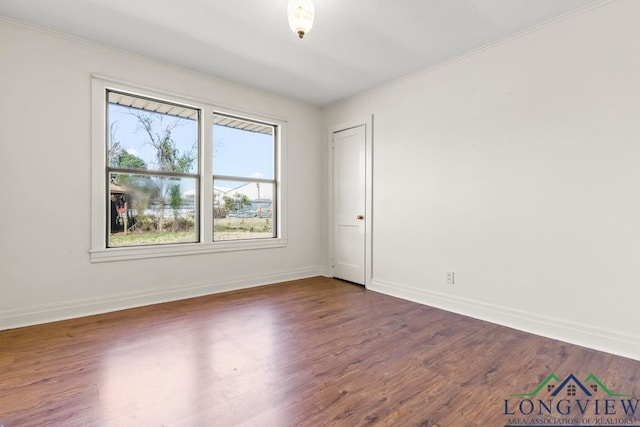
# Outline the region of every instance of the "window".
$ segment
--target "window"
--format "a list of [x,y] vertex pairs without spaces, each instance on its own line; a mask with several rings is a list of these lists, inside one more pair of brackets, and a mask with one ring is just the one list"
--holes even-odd
[[216,107],[208,103],[148,90],[95,77],[92,81],[92,241],[91,258],[93,262],[212,252],[286,246],[283,173],[284,130],[286,124],[283,120]]
[[575,385],[571,384],[567,386],[567,396],[576,396],[576,391],[577,389]]
[[135,246],[193,242],[198,242],[198,200],[199,176],[198,172],[199,134],[199,111],[188,107],[130,95],[108,90],[107,123],[107,164],[109,211],[107,222],[107,247]]
[[276,126],[219,114],[213,116],[213,164],[214,218],[213,241],[242,239],[274,238],[276,231],[274,225],[275,205],[275,197],[277,193],[275,154]]

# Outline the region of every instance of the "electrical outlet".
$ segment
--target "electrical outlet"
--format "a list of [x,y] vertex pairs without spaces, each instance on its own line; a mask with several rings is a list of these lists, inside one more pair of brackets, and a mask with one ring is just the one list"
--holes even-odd
[[447,284],[452,285],[455,283],[454,278],[454,272],[447,272],[446,281]]

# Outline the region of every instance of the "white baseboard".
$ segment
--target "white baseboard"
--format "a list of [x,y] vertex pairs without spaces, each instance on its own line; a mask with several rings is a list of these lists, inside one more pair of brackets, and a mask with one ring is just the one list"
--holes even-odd
[[154,290],[116,295],[103,298],[95,298],[70,301],[65,303],[55,304],[4,311],[0,311],[0,330],[4,330],[109,312],[160,303],[259,286],[317,276],[329,276],[328,267],[316,266],[307,268],[262,275],[244,276],[222,282],[213,280],[194,283],[160,291]]
[[373,278],[368,289],[389,295],[463,315],[516,329],[538,335],[629,358],[640,361],[640,337],[620,333],[591,326],[543,316],[537,314],[515,310],[505,307],[420,289],[411,288],[397,284],[378,280]]

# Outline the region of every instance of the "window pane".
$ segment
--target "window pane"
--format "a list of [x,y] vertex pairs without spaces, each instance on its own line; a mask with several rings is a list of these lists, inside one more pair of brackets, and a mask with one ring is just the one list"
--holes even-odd
[[109,91],[108,118],[108,163],[109,167],[184,173],[197,173],[198,167],[197,154],[198,128],[197,124],[198,110]]
[[259,182],[246,182],[214,180],[213,237],[214,241],[229,240],[267,238],[275,238],[274,217],[273,213],[274,201],[274,184]]
[[274,126],[217,115],[214,115],[213,136],[214,149],[213,158],[214,175],[252,178],[275,179],[274,161],[275,163]]
[[111,173],[109,185],[110,216],[109,227],[109,247],[168,244],[198,241],[197,226],[197,183],[195,178],[181,178],[152,175]]

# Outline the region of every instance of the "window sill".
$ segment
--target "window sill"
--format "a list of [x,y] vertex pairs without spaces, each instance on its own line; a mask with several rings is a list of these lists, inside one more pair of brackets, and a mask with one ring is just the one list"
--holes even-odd
[[91,261],[93,263],[167,257],[223,252],[252,250],[287,247],[287,239],[265,239],[263,240],[245,240],[229,241],[210,243],[191,243],[168,245],[139,247],[127,247],[94,249],[90,251]]

